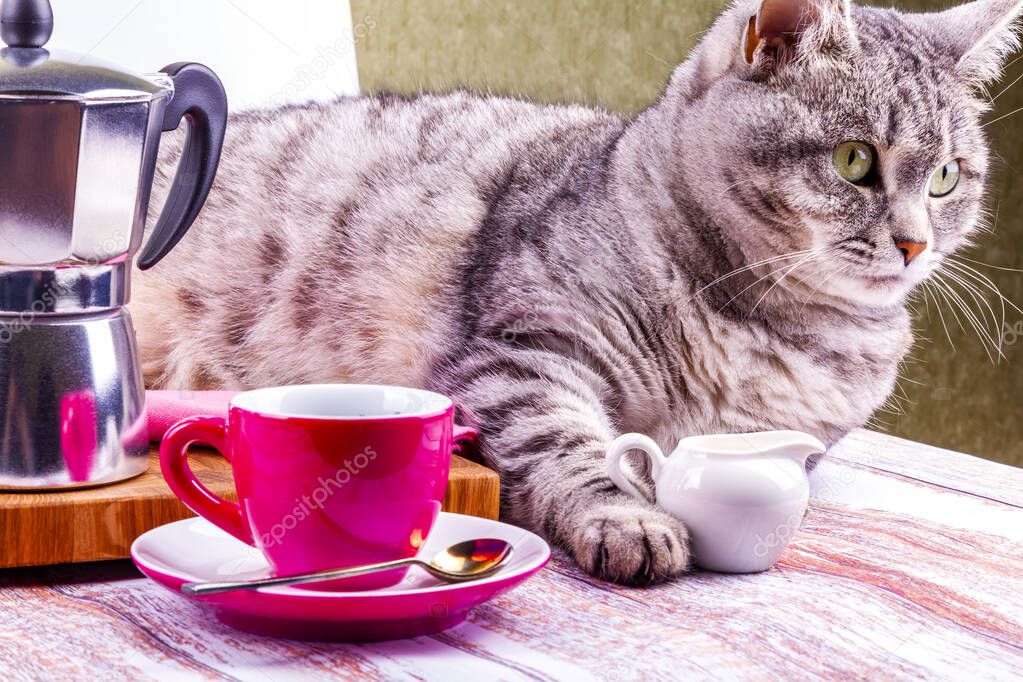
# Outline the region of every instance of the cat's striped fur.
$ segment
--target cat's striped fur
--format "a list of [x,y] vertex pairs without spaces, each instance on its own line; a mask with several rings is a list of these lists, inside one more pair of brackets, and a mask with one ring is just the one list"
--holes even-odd
[[[813,20],[799,24],[798,41],[779,48],[763,42],[747,64],[743,38],[750,16],[773,9],[743,3],[725,14],[675,76],[661,99],[633,121],[586,108],[551,106],[464,93],[414,98],[379,96],[233,116],[217,184],[199,222],[164,264],[140,277],[133,305],[149,385],[178,388],[242,388],[300,382],[373,382],[429,387],[455,397],[464,419],[481,427],[483,459],[502,475],[505,518],[538,530],[568,549],[587,571],[613,580],[642,584],[675,575],[689,564],[686,531],[675,519],[616,490],[604,473],[604,448],[618,432],[648,432],[666,448],[690,433],[790,428],[808,431],[831,443],[864,422],[887,398],[911,336],[904,296],[968,238],[977,220],[987,161],[975,85],[992,77],[1011,42],[1018,2],[982,0],[968,11],[933,17],[794,0]],[[870,190],[845,183],[831,167],[831,149],[847,139],[872,141],[886,183]],[[949,157],[962,159],[961,188],[941,202],[926,197],[927,178]],[[892,240],[905,234],[930,242],[926,256],[907,267]],[[805,250],[805,255],[779,260],[721,279],[743,266]],[[158,206],[172,169],[161,166],[154,205]]]

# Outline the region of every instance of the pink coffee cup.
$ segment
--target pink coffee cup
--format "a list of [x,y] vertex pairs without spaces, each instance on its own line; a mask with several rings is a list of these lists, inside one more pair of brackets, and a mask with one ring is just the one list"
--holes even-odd
[[[440,394],[408,388],[365,385],[305,385],[254,390],[233,397],[227,419],[200,417],[183,420],[169,429],[161,442],[160,459],[163,474],[174,493],[193,511],[264,554],[276,575],[289,575],[413,557],[425,541],[439,513],[446,489],[452,453],[459,442],[475,440],[475,430],[454,426],[452,401]],[[187,463],[187,448],[194,443],[210,444],[231,462],[239,503],[219,498],[199,482]],[[401,581],[404,570],[334,582],[331,587],[347,589],[376,589]]]

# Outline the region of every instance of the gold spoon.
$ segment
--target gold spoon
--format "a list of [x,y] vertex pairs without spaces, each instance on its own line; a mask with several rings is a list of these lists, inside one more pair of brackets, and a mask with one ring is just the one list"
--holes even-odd
[[265,587],[304,584],[346,578],[415,565],[420,567],[439,579],[450,582],[460,582],[481,578],[493,573],[510,559],[513,552],[512,544],[500,539],[476,539],[458,543],[439,553],[428,563],[417,558],[403,559],[349,568],[323,571],[294,576],[289,576],[246,581],[229,582],[189,583],[182,585],[181,591],[187,595],[200,596],[238,590],[249,590]]

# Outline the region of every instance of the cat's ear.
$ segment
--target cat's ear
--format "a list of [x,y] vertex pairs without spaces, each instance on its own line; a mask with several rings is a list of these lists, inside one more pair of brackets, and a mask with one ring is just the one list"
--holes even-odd
[[742,58],[759,73],[770,72],[779,68],[787,62],[801,57],[808,58],[826,54],[835,55],[855,45],[855,37],[847,0],[762,0],[756,14],[750,16],[744,28],[741,46]]
[[997,79],[1001,74],[1006,58],[1020,47],[1020,20],[1023,13],[1023,0],[977,0],[929,16],[932,32],[938,32],[938,40],[946,46],[957,63],[956,68],[963,79],[980,85]]

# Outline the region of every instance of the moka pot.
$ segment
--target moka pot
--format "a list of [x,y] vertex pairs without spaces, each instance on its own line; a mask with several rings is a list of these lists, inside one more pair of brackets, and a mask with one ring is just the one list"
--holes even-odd
[[93,58],[45,49],[53,28],[53,14],[48,0],[4,0],[0,8],[0,35],[7,47],[0,49],[0,490],[66,489],[111,483],[138,475],[148,467],[148,446],[143,387],[134,332],[127,310],[132,262],[142,242],[161,134],[187,122],[187,139],[165,207],[139,259],[140,268],[151,268],[174,247],[195,220],[209,192],[219,162],[227,116],[226,94],[218,78],[203,65],[176,63],[153,75],[139,76]]

